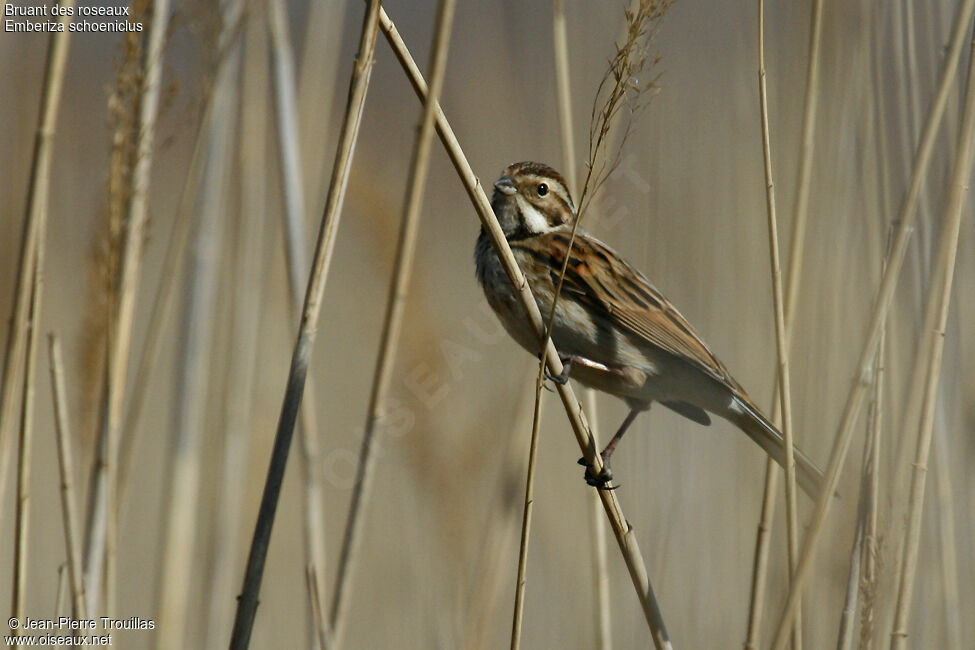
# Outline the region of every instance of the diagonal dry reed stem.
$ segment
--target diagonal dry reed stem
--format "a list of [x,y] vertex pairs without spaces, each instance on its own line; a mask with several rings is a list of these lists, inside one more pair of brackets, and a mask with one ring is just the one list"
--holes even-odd
[[833,498],[852,435],[853,429],[865,398],[874,357],[903,262],[915,217],[920,189],[932,155],[938,128],[957,69],[962,48],[975,4],[975,0],[963,0],[957,11],[950,44],[943,64],[936,91],[927,116],[914,160],[910,183],[896,222],[898,226],[888,267],[881,282],[866,337],[856,366],[852,384],[832,448],[822,491],[817,501],[801,553],[798,568],[775,635],[774,650],[784,650],[791,624],[797,612],[801,592],[811,571],[816,551]]
[[435,111],[444,80],[455,5],[455,0],[441,0],[438,6],[434,32],[430,68],[431,82],[430,93],[424,105],[421,120],[414,144],[400,230],[379,348],[370,394],[368,411],[338,565],[330,619],[336,646],[341,647],[346,623],[350,591],[356,571],[362,535],[362,527],[369,505],[375,459],[373,443],[376,431],[384,414],[402,328],[408,288],[413,266],[433,139]]
[[[791,392],[785,311],[779,254],[778,230],[772,169],[767,94],[767,84],[765,67],[764,0],[758,0],[758,36],[759,92],[767,212],[771,275],[772,279],[775,334],[778,363],[778,376],[779,402],[782,415],[782,431],[784,440],[786,464],[786,480],[785,487],[789,573],[795,572],[798,550],[798,521],[796,495],[796,477],[792,423]],[[793,630],[793,650],[801,650],[802,644],[801,620],[797,614]]]
[[[476,565],[476,575],[471,592],[471,598],[465,602],[463,619],[465,628],[460,647],[476,650],[488,649],[489,624],[494,605],[498,601],[503,584],[501,567],[514,543],[515,525],[517,510],[517,489],[526,471],[528,458],[524,455],[521,437],[514,433],[527,427],[534,413],[534,391],[526,391],[517,401],[509,426],[502,429],[509,432],[497,486],[498,504],[493,507],[486,531],[481,540],[481,548]],[[531,369],[521,381],[514,382],[515,387],[532,384],[537,375],[535,369]]]
[[247,563],[230,645],[232,650],[241,650],[248,647],[258,604],[258,597],[275,515],[315,338],[327,276],[331,260],[354,151],[357,139],[373,64],[379,14],[379,0],[370,0],[363,20],[358,51],[351,78],[349,94],[327,198],[304,302],[302,317],[293,352],[289,374],[266,480]]
[[908,628],[919,549],[927,467],[934,428],[943,349],[951,296],[961,221],[971,175],[975,138],[975,38],[971,47],[959,144],[953,166],[936,259],[932,269],[929,291],[939,290],[937,302],[930,303],[937,315],[933,332],[926,347],[926,370],[920,428],[913,468],[907,526],[904,536],[897,602],[891,639],[891,650],[900,650],[907,647]]
[[65,536],[68,575],[71,589],[72,615],[74,619],[87,619],[87,614],[78,534],[79,534],[73,472],[72,436],[60,343],[53,333],[48,335],[49,347],[49,365],[53,399],[62,509],[62,523]]
[[[504,268],[515,288],[540,341],[544,335],[544,324],[527,282],[516,262],[480,183],[469,164],[442,110],[437,107],[437,128],[441,139],[485,230],[491,238]],[[600,489],[599,496],[608,517],[642,607],[654,644],[658,650],[672,647],[639,549],[634,530],[624,516],[614,491]],[[569,382],[557,388],[577,441],[591,470],[596,473],[602,470],[602,462],[580,405]],[[401,37],[385,11],[380,11],[380,21],[383,32],[421,100],[426,96],[427,88],[420,72]],[[565,370],[554,345],[549,339],[545,349],[545,357],[550,374],[559,375]]]
[[[316,575],[316,571],[314,566],[306,566],[306,581],[313,620],[318,621],[327,621],[327,616],[323,609],[318,588],[320,582]],[[330,642],[328,635],[329,631],[327,627],[321,625],[317,625],[315,638],[319,650],[324,650],[329,647]]]
[[[287,274],[295,326],[300,322],[302,302],[309,270],[306,248],[307,243],[305,182],[302,176],[302,160],[295,74],[285,3],[281,0],[270,0],[267,5],[268,23],[272,55],[276,126],[283,188]],[[299,435],[304,483],[303,498],[303,532],[307,567],[315,567],[310,575],[317,580],[316,591],[320,598],[325,592],[326,542],[323,485],[323,463],[321,457],[320,431],[317,422],[314,397],[316,393],[313,376],[310,372],[306,378],[307,399],[302,400],[299,415]],[[313,618],[317,638],[327,638],[330,634],[328,619]]]
[[518,650],[520,646],[524,611],[524,599],[527,581],[527,560],[534,502],[534,482],[537,463],[537,455],[542,402],[541,395],[544,377],[536,377],[532,425],[525,483],[525,491],[522,512],[521,530],[517,568],[515,600],[513,608],[510,646],[511,650]]
[[[59,18],[63,31],[52,34],[46,54],[39,111],[40,116],[34,140],[26,206],[20,244],[14,295],[8,323],[9,327],[0,382],[0,511],[6,501],[4,497],[9,466],[14,447],[14,427],[17,413],[15,397],[18,384],[17,379],[23,368],[26,334],[38,240],[37,233],[46,217],[46,210],[38,209],[50,184],[49,180],[53,148],[53,141],[63,85],[70,35],[67,25],[72,20],[68,15]],[[74,0],[61,0],[60,7],[74,7]]]
[[57,588],[54,607],[54,615],[56,618],[60,616],[62,609],[62,607],[68,587],[67,568],[66,562],[58,566]]

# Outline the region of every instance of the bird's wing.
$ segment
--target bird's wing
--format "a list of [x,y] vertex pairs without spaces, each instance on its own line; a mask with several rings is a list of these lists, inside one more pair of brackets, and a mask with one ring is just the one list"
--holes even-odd
[[[609,326],[625,331],[646,345],[654,346],[690,364],[744,396],[744,391],[681,314],[646,278],[606,245],[582,231],[577,231],[572,246],[572,254],[567,265],[561,297],[583,304],[596,319],[605,318]],[[526,250],[550,267],[553,282],[557,287],[559,275],[569,250],[571,230],[567,228],[539,235],[513,244]]]

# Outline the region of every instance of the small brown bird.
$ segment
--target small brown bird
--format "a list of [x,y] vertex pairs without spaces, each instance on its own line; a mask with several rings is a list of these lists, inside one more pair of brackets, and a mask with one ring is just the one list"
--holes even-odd
[[[782,466],[785,461],[783,437],[674,306],[641,274],[611,249],[579,228],[570,248],[571,230],[577,212],[563,177],[553,169],[541,163],[523,162],[508,166],[494,185],[492,206],[518,263],[527,279],[543,317],[547,320],[565,259],[569,258],[553,322],[552,339],[568,368],[565,376],[551,379],[562,382],[568,377],[624,400],[631,410],[602,453],[605,469],[600,477],[586,476],[589,483],[603,488],[611,478],[609,459],[633,419],[655,401],[698,423],[710,425],[709,412],[733,422]],[[526,350],[538,355],[541,346],[486,232],[482,229],[475,248],[476,274],[489,303],[509,334]],[[798,484],[815,498],[823,480],[822,472],[796,448],[795,453]]]

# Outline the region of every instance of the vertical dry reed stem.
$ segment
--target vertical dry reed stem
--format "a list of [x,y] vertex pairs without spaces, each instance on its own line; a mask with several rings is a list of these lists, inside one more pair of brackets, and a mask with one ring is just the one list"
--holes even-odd
[[[482,225],[491,238],[504,268],[519,296],[540,341],[544,335],[544,324],[527,282],[516,262],[480,183],[470,166],[442,110],[437,107],[437,128],[442,142],[477,213]],[[600,490],[599,496],[608,517],[642,607],[655,647],[659,650],[672,648],[633,529],[623,514],[614,491]],[[557,387],[575,436],[589,467],[598,474],[602,469],[602,459],[589,431],[585,416],[569,382]],[[394,25],[382,9],[380,19],[382,30],[421,100],[425,98],[427,90],[426,83]],[[551,375],[560,375],[564,369],[554,344],[549,340],[545,349],[545,358]]]
[[[787,275],[789,285],[785,295],[786,333],[791,332],[792,320],[795,316],[798,293],[798,280],[801,276],[801,271],[805,248],[802,244],[805,236],[810,192],[819,92],[819,73],[823,7],[823,0],[813,0],[806,74],[806,81],[796,186],[793,208],[793,219],[789,261]],[[796,287],[792,285],[792,278],[796,278]]]
[[22,620],[26,613],[27,578],[29,542],[31,462],[32,456],[36,363],[38,339],[37,333],[40,325],[46,226],[48,207],[49,179],[45,179],[40,185],[37,208],[42,214],[36,234],[34,265],[30,304],[26,334],[26,352],[23,380],[17,473],[16,512],[12,606],[12,616]]
[[849,650],[852,645],[853,633],[856,622],[856,614],[859,591],[864,534],[863,517],[858,517],[853,544],[850,553],[848,577],[843,610],[841,614],[836,650]]
[[[301,169],[302,159],[295,73],[285,3],[281,0],[269,0],[267,9],[272,57],[276,123],[285,209],[285,237],[288,281],[295,326],[299,323],[309,269],[306,248],[307,242],[305,185]],[[303,532],[307,567],[314,567],[313,577],[319,581],[316,587],[318,595],[325,594],[326,548],[323,485],[320,433],[317,422],[314,397],[317,392],[310,372],[306,378],[306,398],[301,401],[298,424],[304,484],[303,499]],[[313,619],[317,637],[326,638],[330,635],[328,619]]]
[[[806,83],[796,189],[786,282],[784,315],[786,350],[792,340],[793,326],[801,279],[812,165],[812,159],[818,101],[818,77],[822,23],[822,0],[813,0],[806,79]],[[765,481],[760,519],[756,539],[745,650],[757,650],[761,625],[763,619],[769,555],[780,467],[771,459],[766,462]],[[772,421],[778,424],[781,400],[773,399]],[[777,374],[776,394],[780,391]]]
[[62,523],[64,532],[68,574],[70,580],[72,615],[74,619],[88,619],[82,572],[82,566],[78,535],[79,530],[78,525],[73,474],[72,433],[70,429],[70,420],[60,343],[53,333],[48,335],[49,347],[49,365],[53,399],[62,509]]
[[[792,425],[791,392],[784,303],[778,242],[778,230],[772,170],[767,95],[767,84],[764,57],[764,0],[758,0],[758,35],[759,91],[767,212],[770,261],[772,282],[776,348],[778,360],[778,384],[786,464],[786,478],[785,489],[789,571],[790,575],[795,571],[798,551],[798,524],[793,432]],[[801,620],[797,613],[794,626],[793,643],[794,650],[800,650],[802,646]]]
[[937,417],[937,427],[934,432],[934,475],[936,483],[938,505],[936,509],[939,525],[941,583],[944,601],[946,642],[944,650],[962,650],[963,640],[961,614],[964,610],[959,597],[959,571],[957,549],[955,539],[955,512],[951,478],[949,469],[950,459],[946,438],[948,430],[944,422],[944,403],[939,401]]
[[266,28],[262,5],[252,4],[246,20],[241,100],[241,126],[237,133],[240,170],[240,221],[234,241],[232,319],[228,336],[231,342],[231,352],[226,374],[228,384],[225,398],[223,444],[215,527],[211,550],[213,569],[208,595],[209,607],[205,648],[217,648],[226,643],[233,620],[233,598],[236,580],[237,561],[241,544],[240,526],[247,481],[240,470],[247,467],[253,428],[252,398],[259,340],[260,312],[267,261],[268,221],[266,214],[267,154],[266,149],[269,72],[267,62]]
[[376,429],[385,413],[387,397],[402,329],[407,294],[414,261],[425,187],[433,141],[435,110],[443,86],[455,5],[455,0],[441,0],[438,5],[430,64],[431,90],[424,106],[414,145],[400,231],[387,301],[378,355],[371,388],[367,415],[338,565],[330,619],[337,648],[342,646],[350,593],[356,570],[364,520],[368,510],[375,459],[373,443]]
[[[147,46],[143,54],[138,123],[130,194],[126,219],[114,314],[109,317],[111,335],[109,339],[108,363],[100,433],[105,442],[98,445],[99,454],[106,454],[97,462],[92,505],[104,514],[93,516],[103,529],[94,531],[89,543],[86,565],[91,568],[90,576],[100,572],[103,560],[109,567],[114,567],[117,544],[118,488],[118,464],[128,363],[132,337],[148,214],[148,198],[154,150],[155,128],[159,108],[165,39],[168,31],[169,0],[152,0],[152,16]],[[92,604],[92,612],[97,611],[101,594],[98,588],[100,580],[90,580],[92,588],[88,595]],[[106,593],[114,590],[114,583],[108,582],[105,586]],[[107,553],[104,559],[93,556]]]
[[[868,458],[863,468],[866,475],[866,512],[864,516],[862,548],[862,572],[861,589],[863,593],[864,606],[861,612],[860,647],[866,650],[871,648],[878,574],[880,486],[880,473],[882,434],[884,423],[884,395],[886,375],[886,352],[887,324],[885,321],[878,343],[877,355],[875,364],[873,400],[869,431]],[[890,253],[892,228],[888,228],[886,250],[881,271],[882,275],[886,270]]]
[[320,310],[351,165],[372,69],[380,8],[378,0],[370,0],[363,20],[358,51],[353,70],[347,104],[312,268],[308,282],[300,326],[295,344],[279,421],[238,605],[230,647],[234,650],[241,650],[249,645],[270,537],[290,448],[316,333]]
[[932,268],[930,291],[940,290],[937,302],[932,304],[937,314],[933,335],[929,338],[926,353],[926,371],[920,429],[913,469],[907,527],[904,536],[897,602],[890,646],[892,650],[900,650],[907,647],[908,625],[912,601],[921,531],[921,521],[928,460],[933,432],[946,326],[948,317],[962,213],[966,198],[972,170],[973,142],[975,138],[975,38],[971,47],[959,144],[954,161],[945,213],[941,226],[937,257]]
[[[0,385],[0,510],[3,506],[8,471],[14,447],[14,422],[17,412],[14,399],[18,385],[17,378],[23,368],[25,341],[38,241],[37,232],[46,218],[46,210],[39,210],[39,204],[47,198],[43,196],[50,184],[50,171],[55,130],[64,78],[70,34],[67,26],[72,19],[68,16],[60,16],[59,21],[64,31],[52,34],[46,55],[39,110],[40,117],[35,135],[17,271]],[[74,0],[61,0],[60,7],[74,7]]]
[[855,370],[852,386],[847,399],[831,452],[823,488],[817,501],[801,553],[798,568],[775,635],[774,650],[784,650],[792,620],[797,613],[800,595],[814,563],[815,552],[830,508],[858,415],[863,405],[874,356],[897,282],[914,221],[921,184],[926,174],[935,143],[938,126],[943,115],[975,4],[975,0],[963,0],[957,11],[950,44],[916,152],[909,186],[897,219],[898,227],[889,264],[881,282],[865,340]]
[[202,191],[195,207],[199,215],[198,227],[189,263],[188,286],[184,296],[184,312],[181,324],[173,432],[164,516],[165,527],[159,571],[158,631],[155,642],[157,648],[179,647],[184,641],[195,544],[201,473],[203,468],[202,445],[211,358],[214,310],[221,246],[221,227],[224,220],[226,190],[232,152],[232,137],[236,124],[240,55],[239,40],[235,37],[243,2],[234,0],[223,8],[221,41],[228,48],[217,72],[205,162],[201,170]]

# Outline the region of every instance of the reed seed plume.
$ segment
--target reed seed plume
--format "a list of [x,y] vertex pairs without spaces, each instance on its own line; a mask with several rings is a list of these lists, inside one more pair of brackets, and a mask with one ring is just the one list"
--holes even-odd
[[[589,151],[585,178],[578,202],[578,218],[581,219],[593,196],[620,163],[622,150],[634,126],[636,120],[649,104],[657,87],[658,73],[654,70],[660,60],[660,55],[651,51],[652,42],[662,20],[674,0],[639,0],[623,10],[627,28],[622,41],[616,44],[616,53],[609,61],[608,66],[597,88],[590,116],[589,137]],[[619,130],[618,145],[614,151],[605,151],[611,140],[609,135],[615,130]]]

